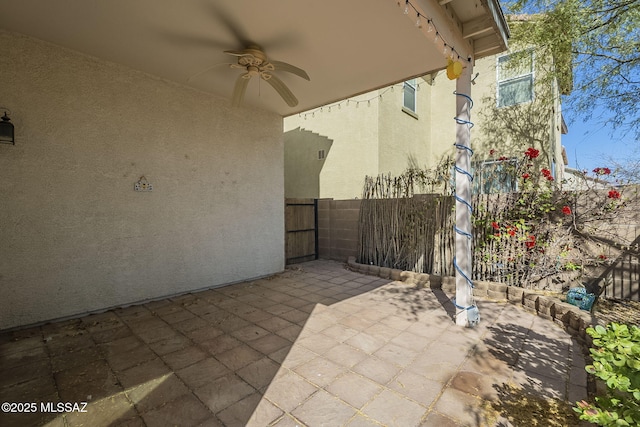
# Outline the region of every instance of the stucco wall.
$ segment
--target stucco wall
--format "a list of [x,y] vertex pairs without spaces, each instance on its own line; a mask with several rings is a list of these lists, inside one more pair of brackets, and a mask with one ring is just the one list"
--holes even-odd
[[[368,104],[364,102],[356,108],[356,102],[342,103],[340,110],[334,107],[331,112],[325,107],[322,112],[307,113],[305,117],[296,115],[284,118],[284,128],[285,132],[298,128],[314,132],[333,141],[330,148],[327,152],[318,177],[319,187],[319,195],[296,193],[296,197],[314,197],[325,198],[329,197],[344,199],[361,197],[365,175],[376,175],[378,170],[378,103],[373,101]],[[285,167],[288,171],[302,166],[297,160],[289,158],[289,162]],[[353,98],[354,101],[363,100],[371,98],[371,94]],[[317,156],[317,149],[312,152]],[[287,198],[295,196],[287,194]]]
[[[276,115],[252,109],[230,109],[228,101],[111,63],[12,33],[0,32],[0,105],[9,108],[16,131],[16,146],[0,145],[0,329],[8,328],[271,274],[284,268],[282,119]],[[134,192],[133,186],[143,174],[153,185],[153,192]]]

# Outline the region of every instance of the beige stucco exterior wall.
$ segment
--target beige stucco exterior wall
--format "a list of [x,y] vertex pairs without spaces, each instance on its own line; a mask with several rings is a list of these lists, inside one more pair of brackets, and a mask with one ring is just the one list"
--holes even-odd
[[[285,161],[287,197],[305,197],[347,199],[361,197],[365,176],[375,176],[382,173],[401,174],[409,165],[409,158],[413,157],[421,165],[429,164],[431,157],[429,139],[430,113],[431,105],[426,82],[419,78],[420,87],[416,103],[417,114],[412,115],[402,111],[403,93],[401,85],[396,85],[393,91],[387,88],[372,92],[340,102],[340,109],[335,103],[329,112],[329,107],[285,118],[284,123],[286,148]],[[320,165],[317,189],[311,180],[301,180],[300,175],[317,169]],[[324,161],[317,161],[317,147],[326,146],[327,139],[331,141]],[[301,145],[308,147],[309,153]],[[312,164],[310,158],[316,159]]]
[[[164,80],[3,30],[0,35],[0,105],[9,107],[16,130],[16,146],[0,145],[0,330],[262,276],[281,271],[284,267],[282,118],[259,110],[231,109],[227,101]],[[153,185],[153,192],[134,192],[133,186],[143,174]]]

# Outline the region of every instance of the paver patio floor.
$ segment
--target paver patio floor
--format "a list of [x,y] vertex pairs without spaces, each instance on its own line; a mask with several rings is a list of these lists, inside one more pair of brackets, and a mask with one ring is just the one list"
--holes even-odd
[[[479,301],[482,323],[474,329],[459,328],[451,321],[452,304],[444,293],[347,271],[341,263],[321,260],[298,265],[275,277],[252,281],[27,329],[0,334],[0,402],[35,403],[34,413],[0,413],[1,426],[47,425],[52,426],[247,426],[474,426],[487,425],[482,408],[483,399],[501,399],[508,384],[520,387],[524,393],[573,401],[586,397],[584,362],[578,343],[554,324],[506,303]],[[87,403],[85,412],[54,412],[49,402]]]

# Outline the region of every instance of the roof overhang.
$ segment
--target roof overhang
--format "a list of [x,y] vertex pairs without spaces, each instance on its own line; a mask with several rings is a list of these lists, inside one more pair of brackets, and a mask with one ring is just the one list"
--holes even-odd
[[[247,88],[244,103],[285,116],[445,68],[448,60],[443,52],[443,42],[462,58],[476,58],[506,50],[508,28],[497,0],[410,0],[411,12],[404,15],[406,0],[324,0],[320,2],[307,0],[194,0],[187,2],[168,0],[20,0],[0,0],[0,28],[20,33],[170,80],[201,91],[229,98],[240,71],[225,64],[236,60],[222,51],[242,49],[251,43],[260,45],[271,59],[287,62],[307,71],[311,80],[307,81],[295,75],[281,72],[277,74],[299,99],[298,106],[290,107],[264,82],[254,77]],[[440,37],[437,41],[429,30],[427,22],[432,22]],[[419,20],[424,24],[419,29],[414,23]]]

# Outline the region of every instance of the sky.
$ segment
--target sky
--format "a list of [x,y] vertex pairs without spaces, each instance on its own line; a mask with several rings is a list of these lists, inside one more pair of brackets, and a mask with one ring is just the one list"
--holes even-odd
[[[611,159],[623,164],[630,158],[640,158],[640,143],[630,134],[624,135],[620,132],[612,132],[612,127],[595,120],[585,123],[582,117],[566,110],[563,112],[568,128],[568,134],[562,136],[562,145],[565,147],[569,162],[569,167],[581,170],[585,169],[590,172],[597,167],[611,167]],[[594,117],[598,116],[597,112]]]

